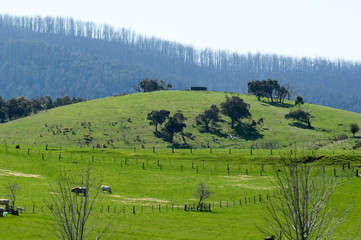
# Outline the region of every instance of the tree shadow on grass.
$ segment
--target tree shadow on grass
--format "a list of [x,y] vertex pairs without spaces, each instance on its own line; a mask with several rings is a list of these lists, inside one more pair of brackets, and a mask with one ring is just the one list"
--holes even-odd
[[162,139],[164,141],[169,142],[170,140],[169,136],[166,135],[160,132],[154,131],[153,133],[155,137]]
[[235,128],[236,131],[240,138],[247,140],[256,140],[262,138],[264,135],[260,133],[259,132],[259,131],[250,124],[248,123],[239,123]]
[[295,107],[294,106],[294,104],[286,103],[269,102],[262,100],[262,104],[263,103],[262,105],[267,104],[268,105],[276,107],[289,108]]
[[310,128],[308,125],[296,122],[292,122],[294,123],[289,123],[290,126],[296,127],[304,129],[307,129],[314,130],[315,128],[311,126]]
[[217,136],[221,138],[226,138],[227,136],[227,134],[223,133],[222,133],[220,129],[211,128],[209,131],[203,130],[205,129],[198,131],[201,133],[209,133]]

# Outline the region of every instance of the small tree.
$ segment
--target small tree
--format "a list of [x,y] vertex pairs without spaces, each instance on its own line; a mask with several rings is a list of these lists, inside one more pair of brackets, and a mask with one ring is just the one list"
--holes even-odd
[[301,105],[305,104],[304,103],[303,99],[301,95],[297,95],[295,101],[295,106],[297,106],[298,104],[299,108],[300,110]]
[[218,120],[219,122],[219,114],[220,110],[219,109],[216,105],[212,105],[209,109],[200,114],[196,117],[196,121],[197,125],[204,125],[205,129],[207,132],[211,129],[209,129],[209,124],[215,125]]
[[355,135],[359,130],[359,126],[355,123],[351,123],[350,126],[350,130],[353,135],[354,138],[355,136]]
[[166,120],[169,116],[170,112],[166,110],[162,110],[158,111],[154,110],[152,112],[148,113],[147,118],[147,120],[150,120],[150,125],[155,125],[155,129],[157,133],[158,131],[157,125],[162,125]]
[[10,206],[14,209],[16,200],[16,194],[19,189],[20,191],[20,186],[18,184],[12,183],[8,183],[6,187],[5,186],[6,190],[10,191],[10,194],[8,195],[9,199],[11,202]]
[[302,110],[299,109],[299,110],[294,111],[287,114],[285,116],[286,119],[292,119],[298,122],[302,122],[307,124],[309,128],[310,126],[311,128],[311,122],[310,120],[312,116],[311,115],[309,112]]
[[297,163],[296,159],[288,158],[290,159],[282,159],[282,165],[281,172],[274,168],[276,177],[275,181],[272,181],[277,190],[277,194],[266,203],[268,215],[265,216],[265,220],[269,224],[269,228],[259,228],[263,233],[273,235],[278,239],[304,240],[313,239],[331,239],[335,229],[344,218],[346,213],[339,217],[332,211],[328,204],[329,199],[337,184],[336,180],[331,174],[327,174],[320,168],[316,168],[316,163]]
[[177,112],[177,113],[172,116],[174,117],[170,117],[166,123],[163,129],[163,132],[169,136],[169,139],[172,144],[173,142],[174,134],[182,132],[186,125],[184,122],[186,119],[181,112]]
[[205,199],[209,198],[212,194],[213,196],[213,192],[210,191],[208,186],[207,186],[203,183],[199,183],[196,192],[194,194],[195,197],[199,199],[197,206],[197,209],[201,209],[199,210],[202,211],[202,207]]
[[240,119],[251,117],[251,113],[249,111],[250,105],[246,103],[240,98],[236,96],[232,96],[230,99],[227,95],[226,97],[226,101],[222,103],[221,104],[221,109],[222,107],[221,113],[231,118],[231,128],[234,128],[234,124],[235,122],[239,122]]
[[[60,171],[59,175],[54,184],[50,184],[52,194],[50,194],[50,200],[44,200],[51,213],[56,223],[52,225],[53,233],[57,239],[81,240],[90,238],[94,229],[103,221],[105,217],[99,218],[93,215],[96,206],[104,196],[101,192],[101,185],[100,180],[91,174],[91,167],[89,166],[84,170],[80,170],[78,169],[69,173],[64,170]],[[95,239],[100,239],[106,233],[110,225],[109,223]],[[71,190],[75,187],[85,190],[83,194],[77,194]]]

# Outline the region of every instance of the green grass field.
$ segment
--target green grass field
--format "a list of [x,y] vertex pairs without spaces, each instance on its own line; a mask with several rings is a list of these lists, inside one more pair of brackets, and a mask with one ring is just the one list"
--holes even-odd
[[[167,109],[173,114],[179,110],[188,118],[186,122],[187,126],[184,131],[189,137],[185,139],[191,148],[203,148],[209,146],[213,148],[271,148],[275,149],[288,147],[294,145],[298,148],[313,149],[351,149],[360,138],[353,138],[349,130],[349,123],[361,123],[361,115],[354,113],[306,103],[302,108],[307,109],[313,114],[312,123],[313,128],[309,129],[285,119],[284,116],[292,110],[297,109],[290,100],[282,104],[271,104],[264,101],[259,103],[255,96],[218,92],[165,91],[157,92],[132,94],[118,97],[109,97],[57,108],[25,118],[13,121],[0,125],[0,141],[14,144],[59,146],[88,147],[97,146],[111,148],[150,148],[154,146],[160,148],[171,147],[171,144],[156,136],[154,132],[155,128],[149,125],[147,114],[153,110]],[[250,111],[254,120],[264,118],[264,125],[256,134],[238,133],[230,127],[230,119],[222,114],[222,121],[216,129],[209,133],[204,132],[202,128],[196,125],[195,117],[215,103],[219,108],[221,103],[225,101],[226,95],[230,96],[235,95],[239,96],[251,105]],[[179,136],[175,136],[175,143],[182,144],[184,140]],[[239,137],[233,140],[227,137],[227,133]],[[90,136],[91,140],[86,141],[84,135]],[[242,120],[247,123],[250,120]]]
[[[16,206],[25,207],[27,211],[19,216],[7,215],[0,219],[1,231],[0,239],[53,239],[49,226],[53,221],[44,201],[50,197],[51,191],[50,187],[60,170],[75,171],[91,164],[94,174],[102,179],[103,184],[111,186],[113,193],[106,196],[93,212],[97,218],[108,215],[117,217],[112,227],[112,239],[261,239],[265,236],[257,230],[257,226],[268,227],[264,219],[265,207],[263,203],[276,194],[274,186],[270,182],[274,177],[274,169],[281,157],[324,156],[317,164],[324,165],[327,173],[332,174],[336,173],[339,184],[330,200],[332,208],[340,212],[351,209],[347,217],[339,227],[336,233],[347,232],[338,239],[352,238],[359,230],[361,209],[360,197],[361,178],[355,177],[361,163],[361,149],[352,149],[360,140],[349,132],[349,123],[361,123],[360,114],[309,104],[305,106],[313,116],[311,129],[296,125],[283,117],[295,108],[291,102],[277,105],[257,101],[254,96],[214,92],[165,91],[133,94],[119,97],[109,97],[61,107],[0,125],[0,198],[7,198],[6,183],[15,183],[22,186],[17,195]],[[212,133],[206,133],[196,125],[195,117],[215,103],[218,107],[227,96],[238,95],[251,105],[252,119],[264,118],[264,126],[258,130],[258,138],[239,134],[236,140],[227,139],[227,133],[237,137],[237,132],[230,128],[230,119],[222,115],[223,122]],[[163,109],[170,110],[172,115],[180,109],[187,118],[185,133],[192,137],[186,139],[191,149],[173,149],[171,144],[155,136],[154,129],[146,119],[148,112]],[[185,213],[184,206],[194,204],[198,201],[193,195],[199,183],[205,183],[215,193],[207,202],[211,204],[212,212],[203,213],[191,211]],[[183,140],[177,135],[175,142],[181,144]],[[84,135],[91,136],[91,140],[86,141]]]
[[[249,150],[239,149],[214,149],[211,154],[209,149],[179,150],[159,149],[154,152],[149,149],[97,150],[66,148],[68,149],[46,151],[44,147],[24,147],[16,150],[14,145],[0,146],[0,180],[1,184],[16,183],[22,187],[17,196],[17,206],[26,207],[26,213],[19,216],[7,216],[0,218],[2,229],[1,239],[52,239],[48,226],[52,221],[49,210],[45,207],[44,200],[49,199],[50,193],[49,183],[53,183],[55,177],[61,169],[84,169],[90,161],[95,173],[102,178],[103,183],[112,187],[113,193],[105,197],[96,209],[95,214],[103,217],[109,210],[111,218],[115,213],[119,216],[112,226],[112,239],[150,239],[262,239],[263,235],[255,227],[268,225],[263,219],[266,207],[259,201],[259,194],[263,202],[275,194],[274,187],[269,182],[273,177],[273,165],[282,156],[290,156],[290,149],[274,151],[271,156],[270,150],[254,150],[251,155]],[[355,233],[360,226],[358,217],[361,213],[360,195],[361,179],[355,177],[355,166],[361,165],[361,153],[342,150],[334,152],[319,150],[313,154],[325,156],[319,164],[325,164],[327,172],[332,173],[336,168],[339,184],[331,200],[333,208],[342,211],[352,209],[345,221],[337,231],[349,233],[345,237]],[[208,201],[212,207],[212,213],[184,212],[184,204],[190,205],[197,202],[193,194],[201,181],[209,186],[214,194]],[[300,156],[313,153],[293,150],[292,157],[296,154]],[[6,198],[6,192],[2,188],[0,198]],[[349,161],[351,168],[346,167]],[[343,171],[342,163],[346,164]],[[261,174],[262,164],[264,170]]]

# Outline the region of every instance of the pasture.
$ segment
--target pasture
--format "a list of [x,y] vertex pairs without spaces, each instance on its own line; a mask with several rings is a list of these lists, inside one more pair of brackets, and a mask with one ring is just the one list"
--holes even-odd
[[[163,135],[155,131],[155,127],[150,125],[146,115],[152,111],[164,109],[169,110],[171,115],[180,110],[187,119],[185,122],[187,126],[184,130],[184,141],[179,133],[174,138],[174,145],[182,145],[186,141],[188,148],[203,148],[209,146],[213,148],[276,149],[293,147],[293,148],[333,150],[342,149],[358,149],[361,143],[357,133],[353,138],[349,128],[350,123],[361,123],[361,114],[306,103],[302,108],[308,110],[312,115],[312,128],[308,128],[301,124],[285,119],[285,114],[298,109],[291,100],[281,104],[273,104],[264,100],[260,102],[253,96],[241,94],[218,92],[168,91],[159,91],[157,92],[129,94],[124,96],[110,97],[69,105],[52,109],[24,118],[0,124],[0,142],[32,146],[43,146],[47,145],[87,148],[91,147],[112,149],[125,148],[161,148],[172,147],[171,143],[165,140]],[[197,126],[196,117],[215,104],[219,107],[226,100],[226,96],[238,96],[251,105],[250,110],[254,121],[264,118],[264,125],[238,132],[230,127],[230,118],[222,115],[217,127],[212,128],[210,132],[205,132],[201,126]],[[252,119],[242,119],[243,124],[250,124]]]
[[[326,172],[332,174],[336,173],[339,184],[331,199],[332,207],[341,212],[351,208],[350,212],[336,232],[346,232],[340,239],[352,236],[359,230],[361,209],[360,195],[361,178],[355,176],[355,172],[361,164],[361,152],[349,150],[298,150],[289,148],[280,150],[236,149],[201,149],[139,148],[107,150],[101,149],[63,147],[46,150],[45,146],[22,146],[17,150],[13,144],[1,144],[0,152],[0,198],[6,198],[6,193],[2,186],[8,183],[18,183],[21,187],[17,195],[16,206],[26,207],[26,212],[17,216],[8,216],[0,218],[1,230],[1,239],[53,239],[48,225],[54,221],[44,203],[51,193],[49,183],[54,185],[54,179],[62,168],[68,171],[83,169],[90,163],[94,173],[102,179],[102,183],[112,187],[112,194],[106,194],[93,213],[99,217],[104,216],[109,213],[110,217],[118,215],[112,226],[112,235],[110,239],[164,239],[261,239],[265,236],[257,231],[257,226],[266,226],[263,216],[265,209],[263,202],[276,194],[275,188],[270,182],[274,177],[273,167],[277,168],[278,159],[283,156],[325,156],[316,163],[324,167]],[[198,201],[193,195],[200,182],[209,186],[214,195],[205,201],[211,205],[212,212],[200,212],[184,211],[184,205],[190,206]]]

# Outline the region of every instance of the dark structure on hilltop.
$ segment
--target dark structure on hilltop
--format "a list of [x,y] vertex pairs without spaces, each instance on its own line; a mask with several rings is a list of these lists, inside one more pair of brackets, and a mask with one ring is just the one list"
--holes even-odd
[[207,87],[191,87],[190,90],[193,91],[207,91]]

